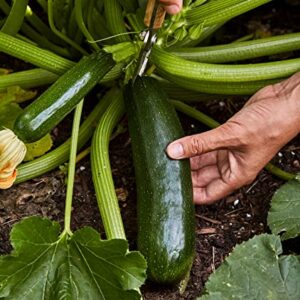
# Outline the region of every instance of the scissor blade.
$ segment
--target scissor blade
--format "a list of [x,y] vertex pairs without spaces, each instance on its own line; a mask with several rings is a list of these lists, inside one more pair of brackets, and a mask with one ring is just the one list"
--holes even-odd
[[143,75],[147,66],[147,65],[151,51],[153,46],[156,41],[156,32],[152,30],[147,30],[144,41],[145,43],[142,50],[141,49],[140,55],[138,59],[137,66],[135,70],[133,81],[134,82],[137,77]]
[[144,39],[144,44],[139,56],[136,69],[134,74],[133,83],[137,77],[143,75],[147,66],[148,60],[153,46],[156,41],[156,30],[160,28],[165,16],[165,12],[162,6],[160,5],[158,0],[148,0],[144,22],[148,27],[145,32],[146,32]]

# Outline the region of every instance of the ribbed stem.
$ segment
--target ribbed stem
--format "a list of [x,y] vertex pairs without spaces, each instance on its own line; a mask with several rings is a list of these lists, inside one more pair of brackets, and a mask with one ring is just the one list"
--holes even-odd
[[24,89],[28,89],[41,86],[50,84],[57,80],[58,76],[58,75],[55,74],[46,70],[40,69],[41,68],[38,68],[29,70],[24,71],[16,72],[3,76],[0,76],[0,93],[5,92],[8,87],[13,86],[19,86]]
[[103,0],[104,6],[104,12],[107,24],[108,29],[109,29],[111,34],[113,35],[119,35],[115,37],[114,39],[114,43],[118,43],[127,41],[131,41],[128,35],[120,35],[119,34],[125,33],[127,32],[123,18],[122,11],[121,7],[118,1],[119,0]]
[[1,27],[1,32],[3,32],[10,35],[16,35],[20,29],[23,22],[26,10],[26,8],[28,4],[28,0],[14,0],[9,14],[7,17],[5,22],[2,28]]
[[282,78],[267,80],[256,81],[242,82],[226,82],[204,81],[202,80],[185,78],[172,75],[165,72],[159,71],[159,74],[164,78],[180,86],[189,90],[210,94],[227,95],[252,95],[260,89],[268,85],[279,82],[284,79]]
[[[197,120],[210,128],[215,128],[219,126],[220,124],[219,122],[199,111],[186,104],[179,101],[173,100],[171,100],[171,102],[177,110]],[[295,178],[296,176],[295,174],[289,173],[277,167],[270,163],[268,163],[265,167],[265,169],[269,171],[272,174],[283,180],[290,180]]]
[[[73,66],[75,63],[51,52],[40,48],[24,41],[18,39],[6,34],[0,32],[0,53],[1,51],[7,54],[28,62],[36,66],[60,75],[64,73]],[[100,82],[106,82],[118,78],[122,72],[123,64],[117,64]]]
[[102,117],[93,136],[91,152],[91,162],[93,181],[97,198],[97,200],[107,239],[112,239],[117,238],[126,239],[125,233],[121,216],[117,197],[115,191],[109,157],[109,142],[112,131],[119,121],[124,112],[124,106],[122,92],[117,89],[110,90],[110,97],[112,101],[110,105]]
[[271,1],[271,0],[218,0],[214,1],[209,1],[208,3],[196,8],[187,11],[186,15],[186,19],[188,24],[195,24],[202,23],[206,25],[204,26],[209,26],[223,22],[224,22],[234,17],[244,13],[255,8]]
[[[40,157],[32,161],[23,164],[18,167],[18,175],[15,183],[20,183],[32,179],[50,171],[56,168],[67,161],[70,149],[71,139],[69,139],[61,145],[55,149]],[[88,117],[83,123],[80,128],[79,132],[78,143],[78,151],[83,147],[93,134],[95,125],[110,103],[111,99],[105,96],[95,107]]]
[[88,55],[88,52],[75,42],[70,38],[61,32],[57,29],[54,22],[53,9],[53,0],[48,0],[48,19],[51,30],[59,37],[63,40],[68,44],[71,45],[71,46],[82,54],[84,55]]
[[209,63],[223,63],[249,59],[281,53],[300,49],[300,33],[293,33],[291,34],[287,34],[266,38],[248,41],[231,43],[224,45],[220,45],[204,47],[184,48],[178,48],[170,51],[175,55],[188,60]]
[[[88,30],[83,19],[82,10],[82,0],[75,0],[75,14],[77,22],[77,24],[79,28],[88,41],[90,42],[94,41],[94,39],[91,34]],[[96,43],[92,43],[90,44],[96,51],[99,50],[100,50],[100,48]]]
[[158,69],[173,75],[190,79],[220,82],[245,82],[279,78],[288,76],[300,70],[300,58],[291,59],[287,60],[253,64],[233,65],[210,64],[190,61],[181,58],[167,52],[157,46],[153,48],[151,55],[151,61],[156,65]]

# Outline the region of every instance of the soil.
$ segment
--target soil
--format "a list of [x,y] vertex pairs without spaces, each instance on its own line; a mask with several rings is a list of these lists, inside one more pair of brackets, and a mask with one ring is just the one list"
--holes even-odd
[[[145,299],[153,300],[166,299],[196,299],[203,291],[204,285],[211,273],[220,265],[236,244],[246,241],[254,235],[269,231],[266,222],[270,200],[275,191],[284,182],[263,170],[252,184],[246,186],[212,206],[196,206],[196,213],[197,226],[196,231],[196,254],[190,280],[184,295],[180,295],[175,288],[158,286],[148,282],[141,288]],[[9,233],[13,225],[26,216],[39,215],[63,223],[65,189],[65,173],[60,170],[56,170],[43,176],[0,192],[0,254],[6,254],[10,252]],[[218,34],[213,42],[228,42],[247,34],[255,30],[258,34],[265,35],[300,31],[300,10],[299,1],[293,1],[293,6],[282,1],[273,2],[246,14],[228,23],[223,31]],[[120,204],[126,232],[131,249],[135,249],[136,231],[135,184],[131,153],[130,139],[127,130],[112,140],[110,148],[111,161],[116,190]],[[98,210],[92,182],[89,158],[86,158],[78,163],[76,174],[72,220],[72,229],[75,230],[84,226],[93,226],[105,237]],[[207,113],[222,123],[240,109],[247,98],[229,97],[224,99],[196,105],[198,108]],[[281,150],[273,159],[273,163],[287,171],[294,172],[300,172],[300,140],[299,135]],[[182,123],[187,134],[199,132],[207,129],[195,121],[180,114]],[[68,118],[52,132],[56,144],[62,143],[71,124]],[[29,66],[0,53],[0,67],[6,67],[14,69],[25,69]],[[299,254],[299,240],[295,240],[285,245],[285,252],[295,251]],[[285,57],[296,57],[299,53],[285,53]],[[270,57],[271,60],[279,57]],[[126,119],[122,123],[126,125]]]

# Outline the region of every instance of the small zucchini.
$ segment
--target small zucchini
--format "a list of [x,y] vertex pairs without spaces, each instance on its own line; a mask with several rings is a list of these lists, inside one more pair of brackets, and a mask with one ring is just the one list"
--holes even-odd
[[26,107],[24,111],[17,119],[14,126],[14,132],[23,142],[28,143],[35,142],[51,131],[80,101],[97,83],[109,71],[113,68],[115,64],[110,54],[101,51],[97,51],[82,59],[73,67],[64,74],[39,97],[33,103]]
[[170,142],[183,136],[183,130],[173,107],[168,101],[167,97],[155,79],[147,77],[138,77],[134,83],[129,83],[125,89],[125,104],[127,111],[129,126],[129,132],[131,138],[137,190],[138,238],[138,248],[146,258],[148,265],[148,277],[153,281],[165,284],[174,284],[179,282],[188,275],[193,261],[195,244],[195,230],[194,207],[192,199],[192,186],[189,160],[178,161],[169,159],[164,151]]

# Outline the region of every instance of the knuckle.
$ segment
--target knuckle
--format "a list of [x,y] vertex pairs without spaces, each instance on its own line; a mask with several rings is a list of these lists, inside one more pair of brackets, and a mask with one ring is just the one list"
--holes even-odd
[[192,155],[196,155],[202,153],[202,147],[203,149],[201,141],[196,137],[192,137],[190,141],[189,147],[189,151]]

